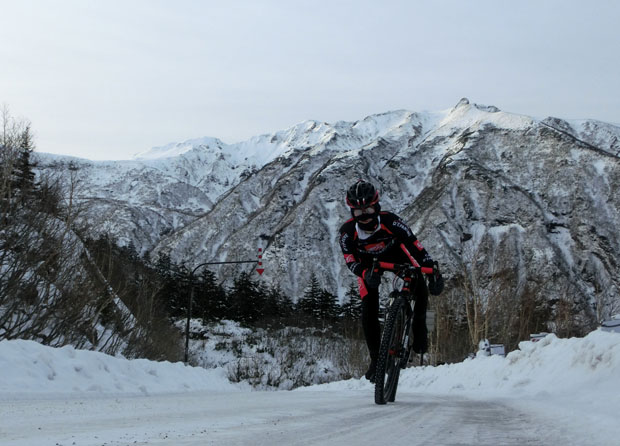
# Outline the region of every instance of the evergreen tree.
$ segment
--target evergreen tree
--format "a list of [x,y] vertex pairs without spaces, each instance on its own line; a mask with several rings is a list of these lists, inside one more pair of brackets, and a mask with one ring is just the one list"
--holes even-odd
[[313,273],[310,278],[310,282],[305,291],[303,297],[299,300],[297,304],[297,308],[307,315],[315,317],[318,313],[319,303],[321,299],[321,293],[322,291],[316,275]]
[[361,306],[362,302],[359,293],[358,288],[355,283],[352,283],[347,292],[345,298],[343,305],[341,307],[341,316],[346,319],[351,320],[358,320],[361,316]]
[[122,250],[123,255],[126,255],[128,259],[134,262],[138,260],[140,256],[139,255],[133,241],[130,241],[129,244],[123,247]]
[[339,311],[339,307],[336,300],[336,296],[330,292],[325,289],[322,289],[318,296],[319,298],[315,312],[315,317],[322,321],[326,321],[335,319],[338,315]]
[[43,175],[36,185],[36,197],[40,211],[52,215],[60,215],[62,207],[61,201],[62,191],[58,180],[52,180],[48,175]]
[[196,302],[196,315],[202,317],[204,321],[213,320],[218,320],[224,317],[226,313],[227,303],[227,297],[224,288],[217,282],[215,273],[205,268],[200,276]]
[[280,306],[281,300],[281,289],[277,286],[273,286],[268,289],[265,296],[264,311],[264,317],[270,319],[279,319],[282,315],[282,310]]
[[264,317],[269,320],[274,320],[279,323],[282,323],[285,319],[290,317],[294,312],[294,305],[291,299],[287,295],[283,294],[279,285],[275,285],[266,290],[265,294]]
[[172,264],[170,256],[167,254],[160,254],[156,263],[155,268],[160,276],[161,278],[166,277],[172,274]]
[[30,198],[35,189],[34,182],[35,175],[33,171],[33,165],[30,159],[30,156],[34,149],[33,138],[28,124],[25,129],[20,133],[18,141],[19,156],[13,169],[12,182],[12,188],[14,192],[23,203],[28,198]]
[[162,282],[162,288],[160,293],[170,316],[177,317],[182,316],[187,312],[188,294],[183,296],[184,292],[189,293],[189,288],[183,285],[183,281],[187,282],[189,278],[187,272],[183,273],[178,266],[171,261],[170,256],[166,254],[161,254],[158,259],[155,268]]
[[235,320],[246,323],[253,323],[264,317],[264,309],[266,294],[265,290],[256,282],[252,280],[249,273],[243,271],[234,281],[232,289],[228,293],[231,304],[228,313],[228,317]]
[[291,298],[280,290],[279,285],[277,285],[277,295],[279,314],[281,318],[287,318],[294,314],[294,304]]
[[196,278],[190,276],[190,272],[185,264],[178,265],[172,264],[172,273],[169,279],[170,291],[168,304],[171,311],[172,316],[180,316],[185,317],[188,311],[190,302],[192,287],[194,287],[193,301],[191,302],[192,308],[192,318],[197,316],[195,312],[197,295],[196,288]]

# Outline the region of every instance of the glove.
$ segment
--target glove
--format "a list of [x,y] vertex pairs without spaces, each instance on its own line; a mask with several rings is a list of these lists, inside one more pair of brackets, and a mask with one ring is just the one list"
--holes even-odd
[[362,276],[363,280],[369,288],[378,288],[380,284],[381,280],[381,271],[373,271],[372,268],[368,268],[363,271]]
[[438,262],[434,262],[433,266],[433,270],[434,270],[433,274],[428,276],[428,289],[430,293],[435,296],[440,295],[444,288],[444,280],[439,269]]

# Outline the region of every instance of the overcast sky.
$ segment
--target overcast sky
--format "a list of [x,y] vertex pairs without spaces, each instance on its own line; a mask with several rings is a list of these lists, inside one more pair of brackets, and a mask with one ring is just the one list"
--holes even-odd
[[8,105],[13,115],[31,120],[38,150],[97,159],[126,159],[153,146],[209,135],[230,143],[285,129],[307,119],[331,122],[342,120],[352,121],[390,110],[434,111],[452,108],[462,97],[511,112],[543,117],[551,115],[568,119],[592,118],[620,124],[620,1],[495,1],[309,1],[73,0],[0,0],[0,104]]

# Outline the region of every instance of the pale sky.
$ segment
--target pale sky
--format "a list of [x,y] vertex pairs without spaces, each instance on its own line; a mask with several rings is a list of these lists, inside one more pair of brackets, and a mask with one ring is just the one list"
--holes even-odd
[[462,97],[511,112],[538,117],[554,116],[567,119],[595,119],[620,124],[620,1],[521,0],[447,1],[325,1],[71,0],[0,0],[0,103],[8,106],[13,115],[31,120],[38,150],[96,159],[126,159],[151,147],[209,135],[230,143],[285,129],[307,119],[330,122],[353,121],[390,110],[435,111],[452,108]]

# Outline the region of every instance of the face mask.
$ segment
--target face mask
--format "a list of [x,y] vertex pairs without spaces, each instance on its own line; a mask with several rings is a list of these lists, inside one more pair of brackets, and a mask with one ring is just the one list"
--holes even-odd
[[[354,218],[359,228],[365,231],[369,232],[375,230],[377,227],[379,222],[379,218],[380,204],[374,205],[374,206],[362,209],[352,209],[351,211]],[[363,223],[362,224],[361,220],[370,220]]]
[[375,230],[377,228],[378,224],[378,216],[375,215],[371,220],[367,222],[363,223],[357,220],[357,224],[359,228],[367,232],[371,232]]

